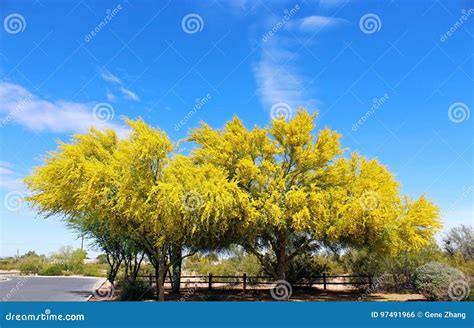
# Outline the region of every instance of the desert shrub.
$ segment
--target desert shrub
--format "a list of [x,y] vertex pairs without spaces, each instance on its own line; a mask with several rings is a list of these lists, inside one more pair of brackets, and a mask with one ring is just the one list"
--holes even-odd
[[92,263],[88,264],[84,265],[83,275],[86,276],[105,277],[107,276],[107,268],[105,265],[96,263]]
[[108,263],[107,259],[107,255],[105,254],[101,254],[97,256],[97,260],[99,264],[106,264]]
[[184,264],[184,270],[195,272],[201,275],[206,275],[211,272],[214,275],[227,276],[241,275],[246,272],[248,276],[254,276],[261,275],[262,273],[261,265],[255,256],[246,254],[239,251],[231,251],[229,257],[221,260],[216,254],[212,253],[205,256],[197,255],[192,256],[187,259]]
[[431,300],[449,300],[453,298],[450,295],[450,284],[458,280],[462,281],[466,281],[462,272],[445,264],[437,262],[432,262],[419,267],[415,272],[415,276],[414,283],[417,290],[426,297]]
[[433,243],[417,251],[403,251],[397,254],[391,255],[382,255],[367,249],[352,249],[343,256],[343,264],[347,271],[354,275],[370,275],[380,283],[377,286],[378,290],[385,291],[412,291],[414,288],[413,284],[415,272],[417,268],[429,262],[439,262],[443,261],[444,256],[437,245]]
[[138,301],[146,299],[150,299],[154,297],[153,289],[145,281],[139,280],[125,279],[121,285],[120,293],[118,298],[123,301]]
[[24,274],[37,274],[41,272],[39,271],[42,271],[44,264],[44,260],[42,257],[35,255],[36,256],[31,256],[25,257],[20,259],[18,263],[18,267],[21,273]]
[[55,264],[48,264],[44,269],[40,271],[40,274],[46,276],[59,276],[63,274],[61,266]]
[[8,258],[0,259],[0,270],[14,270],[18,268],[18,261],[16,258],[10,257]]
[[80,274],[84,273],[84,260],[86,257],[85,251],[78,249],[74,251],[72,247],[68,246],[69,247],[61,247],[59,251],[52,255],[51,259],[53,263],[61,267],[63,271],[66,271],[70,273],[76,274]]
[[300,282],[306,278],[310,277],[319,276],[326,272],[326,274],[329,270],[329,262],[324,258],[316,255],[306,254],[301,255],[297,256],[290,262],[287,273],[286,280],[293,283]]

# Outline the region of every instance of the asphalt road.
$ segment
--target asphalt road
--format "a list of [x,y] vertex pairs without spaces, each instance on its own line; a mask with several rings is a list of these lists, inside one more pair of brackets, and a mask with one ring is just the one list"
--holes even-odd
[[87,301],[92,292],[105,280],[103,278],[87,277],[49,277],[27,276],[10,276],[5,280],[0,279],[0,301]]

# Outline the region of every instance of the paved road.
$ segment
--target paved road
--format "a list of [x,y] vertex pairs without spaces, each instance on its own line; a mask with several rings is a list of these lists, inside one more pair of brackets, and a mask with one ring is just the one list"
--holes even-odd
[[104,279],[92,277],[48,277],[10,276],[5,280],[0,279],[0,301],[86,301],[92,293]]

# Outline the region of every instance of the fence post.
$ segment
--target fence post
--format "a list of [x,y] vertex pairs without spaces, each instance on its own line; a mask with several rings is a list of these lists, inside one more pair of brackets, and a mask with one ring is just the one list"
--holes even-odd
[[149,285],[152,286],[153,282],[152,278],[152,274],[150,272],[149,275]]
[[209,273],[208,278],[208,289],[211,290],[212,288],[212,273]]
[[246,291],[247,279],[247,275],[245,272],[243,275],[243,293],[247,292]]
[[324,290],[328,289],[327,288],[326,282],[327,284],[326,279],[326,273],[323,273],[323,280]]

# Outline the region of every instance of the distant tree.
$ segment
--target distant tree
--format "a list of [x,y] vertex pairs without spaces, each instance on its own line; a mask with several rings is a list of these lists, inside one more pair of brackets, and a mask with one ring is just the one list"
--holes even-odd
[[445,234],[442,241],[444,249],[449,256],[453,257],[457,255],[461,255],[464,261],[470,261],[474,260],[474,230],[471,226],[461,225],[459,227],[455,227]]
[[107,264],[107,254],[99,254],[96,259],[99,264]]
[[36,257],[40,257],[39,256],[35,251],[29,251],[24,254],[19,257],[21,258],[32,257],[32,256]]

